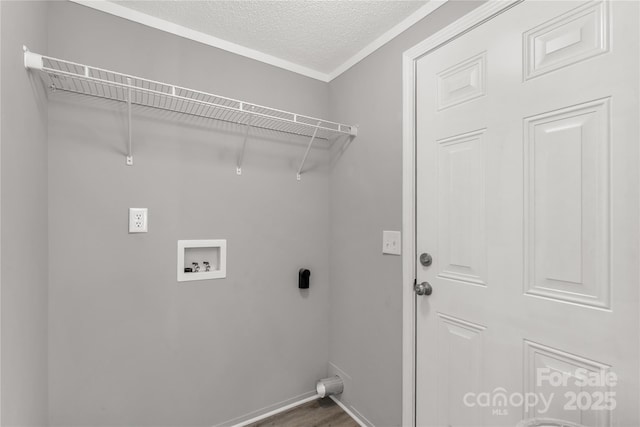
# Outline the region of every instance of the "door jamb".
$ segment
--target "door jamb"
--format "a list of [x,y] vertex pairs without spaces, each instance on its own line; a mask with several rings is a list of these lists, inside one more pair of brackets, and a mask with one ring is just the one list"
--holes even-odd
[[416,277],[416,166],[416,137],[415,133],[416,117],[416,65],[418,60],[524,0],[490,0],[403,53],[403,179],[402,202],[402,232],[405,237],[402,244],[403,294],[402,359],[402,426],[416,426],[416,315],[415,294],[413,290],[413,284]]

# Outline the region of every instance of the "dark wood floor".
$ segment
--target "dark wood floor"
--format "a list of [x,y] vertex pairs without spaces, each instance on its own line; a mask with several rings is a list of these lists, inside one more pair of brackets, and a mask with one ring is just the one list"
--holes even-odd
[[312,401],[282,413],[258,422],[250,424],[248,427],[348,427],[358,427],[357,423],[334,402],[329,398],[325,398]]

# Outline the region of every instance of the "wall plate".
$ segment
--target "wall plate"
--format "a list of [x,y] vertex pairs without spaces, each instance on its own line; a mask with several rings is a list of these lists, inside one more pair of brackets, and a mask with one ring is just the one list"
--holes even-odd
[[148,208],[129,208],[129,233],[148,233]]
[[[177,247],[177,278],[178,282],[226,278],[226,248],[227,244],[225,239],[218,239],[216,240],[179,240]],[[210,264],[210,271],[206,271],[205,261]],[[196,271],[193,263],[197,263],[200,270]],[[195,271],[185,272],[185,268],[190,268]]]
[[383,254],[397,255],[401,255],[401,231],[383,231],[383,248],[382,250]]

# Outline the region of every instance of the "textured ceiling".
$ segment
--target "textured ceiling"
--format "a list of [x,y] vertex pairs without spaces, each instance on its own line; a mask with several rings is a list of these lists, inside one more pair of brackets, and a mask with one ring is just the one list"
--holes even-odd
[[268,1],[245,0],[227,1],[208,1],[174,0],[170,1],[113,1],[118,5],[198,31],[323,73],[330,73],[372,42],[428,2],[426,1],[393,1],[389,0],[369,1],[326,0]]

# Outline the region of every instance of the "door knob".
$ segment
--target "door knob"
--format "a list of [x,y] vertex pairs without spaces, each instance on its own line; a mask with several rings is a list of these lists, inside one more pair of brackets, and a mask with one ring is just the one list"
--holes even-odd
[[431,255],[428,253],[422,253],[419,258],[421,265],[426,267],[431,266],[433,260]]
[[416,294],[420,296],[427,295],[427,296],[432,294],[432,287],[429,283],[425,281],[426,282],[418,283],[414,284],[414,290]]

